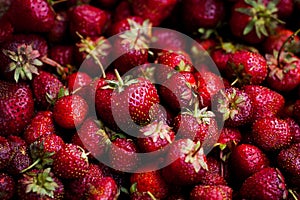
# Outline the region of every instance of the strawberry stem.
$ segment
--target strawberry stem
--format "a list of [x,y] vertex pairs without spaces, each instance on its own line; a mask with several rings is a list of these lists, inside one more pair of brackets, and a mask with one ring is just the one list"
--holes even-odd
[[20,171],[20,173],[23,173],[29,170],[38,164],[41,160],[41,158],[39,158],[29,166],[26,168]]
[[120,84],[119,86],[122,86],[120,87],[124,86],[124,82],[119,73],[117,69],[114,70],[118,81]]
[[298,198],[296,194],[295,194],[293,190],[289,189],[288,191],[292,196],[295,200],[298,200]]
[[153,194],[149,191],[147,191],[147,193],[150,197],[152,200],[157,200]]

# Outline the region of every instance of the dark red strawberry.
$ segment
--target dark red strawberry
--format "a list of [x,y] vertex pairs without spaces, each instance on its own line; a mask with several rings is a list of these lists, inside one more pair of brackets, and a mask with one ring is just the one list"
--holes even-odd
[[53,160],[53,168],[52,166],[53,171],[57,176],[68,179],[76,178],[80,178],[84,176],[88,171],[89,166],[89,162],[87,156],[87,155],[82,148],[76,145],[69,143],[68,143],[54,155]]
[[48,72],[44,71],[39,71],[39,75],[38,75],[33,79],[32,84],[33,91],[36,102],[40,109],[46,109],[57,100],[59,92],[63,87],[63,85],[61,81],[54,75]]
[[53,25],[50,31],[48,32],[47,37],[48,41],[55,43],[57,43],[61,42],[65,39],[67,38],[69,21],[69,17],[66,11],[62,10],[64,11],[58,11],[56,14],[55,20]]
[[114,13],[113,11],[112,18],[113,22],[117,22],[122,20],[132,15],[133,15],[132,12],[131,6],[130,2],[129,2],[125,0],[120,0],[120,1],[116,7],[114,9]]
[[269,165],[269,161],[266,155],[257,147],[253,145],[249,144],[242,144],[238,146],[232,151],[232,153],[230,159],[230,164],[232,167],[232,171],[234,175],[239,181],[243,181],[250,176],[264,168],[268,167]]
[[57,45],[52,47],[51,47],[49,51],[49,58],[50,58],[55,61],[61,65],[65,66],[69,64],[70,65],[72,65],[74,62],[74,50],[73,46],[69,45]]
[[272,118],[265,118],[259,119],[254,122],[252,126],[252,132],[253,140],[257,145],[257,146],[266,151],[274,151],[282,149],[289,146],[290,145],[292,140],[292,136],[289,125],[286,121],[275,117],[270,117]]
[[288,194],[287,191],[284,178],[280,171],[278,169],[272,168],[265,168],[257,172],[245,180],[240,190],[240,194],[242,198],[249,199],[259,199],[263,200],[278,199],[286,199]]
[[[292,0],[282,0],[278,2],[276,6],[278,10],[277,13],[279,18],[282,19],[287,20],[287,18],[289,18],[292,14],[294,10],[294,1]],[[269,1],[271,0],[267,1],[267,2],[271,2]]]
[[55,133],[55,129],[53,119],[53,113],[50,111],[40,111],[36,113],[36,114],[33,118],[30,123],[26,128],[23,134],[23,139],[27,142],[25,143],[30,144],[38,139],[39,137],[50,134],[54,134]]
[[236,128],[227,127],[223,127],[220,134],[218,141],[219,145],[220,144],[226,145],[232,142],[235,144],[237,144],[241,142],[242,138],[241,132]]
[[0,150],[1,148],[0,157],[0,168],[1,170],[5,168],[9,164],[9,160],[10,160],[12,155],[12,151],[9,141],[4,137],[0,136]]
[[[202,176],[208,169],[206,161],[206,157],[200,144],[200,142],[195,143],[189,139],[181,139],[172,143],[172,145],[169,150],[166,160],[171,163],[169,165],[162,169],[162,175],[166,182],[177,185],[186,185],[195,184],[199,182]],[[176,176],[173,175],[176,174]]]
[[117,34],[119,34],[123,32],[131,29],[131,21],[133,21],[138,24],[141,25],[143,24],[144,20],[142,17],[136,16],[129,16],[125,18],[116,22],[112,24],[108,31],[109,33],[109,35],[113,36]]
[[14,30],[13,26],[12,25],[9,21],[4,19],[5,18],[1,18],[0,21],[0,43],[2,43],[9,39],[11,37]]
[[72,129],[78,127],[84,120],[88,113],[88,105],[84,99],[78,95],[74,94],[74,95],[63,96],[56,101],[53,108],[53,116],[54,120],[57,124],[63,128],[70,129]]
[[285,101],[284,97],[280,94],[268,88],[263,86],[247,85],[243,87],[244,92],[247,93],[250,98],[252,102],[252,106],[254,111],[253,114],[253,120],[260,119],[260,118],[271,117],[276,116],[276,115],[283,107],[285,103]]
[[281,150],[277,158],[277,162],[280,168],[281,169],[288,174],[294,178],[300,180],[300,168],[299,164],[300,160],[300,143],[296,143],[298,144],[293,144],[293,145],[286,149]]
[[177,2],[176,0],[169,0],[165,1],[157,0],[153,1],[147,0],[146,1],[140,0],[136,0],[132,2],[132,9],[134,14],[141,17],[145,19],[150,19],[150,21],[153,25],[154,26],[158,26],[164,19],[170,15]]
[[15,182],[13,178],[7,174],[5,173],[0,173],[0,198],[3,200],[7,200],[12,199],[13,195],[14,197],[15,187]]
[[113,178],[109,177],[103,177],[99,182],[94,185],[91,185],[86,195],[87,195],[87,199],[91,200],[108,199],[115,200],[116,198],[117,200],[120,193],[118,186]]
[[151,171],[149,172],[137,173],[133,173],[130,178],[130,181],[132,185],[131,189],[135,192],[140,193],[151,193],[155,198],[159,199],[163,199],[167,197],[169,192],[169,190],[168,186],[162,177],[159,171]]
[[287,118],[285,119],[288,124],[289,125],[291,134],[293,139],[292,142],[295,143],[300,143],[300,125],[292,118]]
[[84,89],[85,87],[90,85],[92,82],[92,78],[87,74],[83,72],[79,71],[78,71],[71,74],[67,77],[67,83],[68,89],[70,92],[78,94],[84,98],[88,97],[85,95],[89,95],[90,94],[86,93],[88,91]]
[[50,170],[50,168],[48,168],[44,170],[34,170],[30,171],[25,174],[23,174],[21,178],[18,179],[17,190],[17,194],[20,199],[29,200],[47,199],[52,200],[56,199],[60,200],[63,199],[64,195],[64,186],[62,182],[57,178],[55,176]]
[[[55,13],[53,9],[49,3],[47,1],[43,0],[25,0],[27,1],[19,0],[15,0],[11,5],[8,11],[10,20],[12,24],[17,31],[32,32],[49,32],[54,24],[55,18]],[[17,18],[14,16],[18,15],[18,17]]]
[[233,191],[231,187],[221,185],[215,186],[197,185],[192,189],[192,190],[190,193],[190,200],[221,200],[219,199],[226,200],[231,200]]
[[299,124],[300,122],[300,98],[298,101],[297,99],[293,106],[293,116]]
[[97,37],[101,35],[104,31],[108,20],[109,20],[109,16],[107,12],[101,9],[91,5],[83,4],[84,5],[79,5],[72,8],[71,9],[69,14],[70,24],[70,32],[75,39],[77,37],[76,32],[77,32],[84,37],[90,36],[91,37]]
[[215,112],[215,113],[221,117],[221,119],[225,121],[225,125],[235,127],[247,124],[247,123],[251,122],[253,111],[252,103],[250,97],[244,92],[237,88],[231,87],[229,88],[224,89],[226,90],[220,90],[215,96],[214,94],[213,101],[216,103],[213,103],[213,108],[212,108]]
[[1,106],[0,113],[0,135],[4,136],[11,135],[17,135],[21,133],[30,122],[31,118],[33,117],[34,111],[34,105],[33,96],[30,88],[27,84],[23,83],[11,83],[0,80],[0,108]]

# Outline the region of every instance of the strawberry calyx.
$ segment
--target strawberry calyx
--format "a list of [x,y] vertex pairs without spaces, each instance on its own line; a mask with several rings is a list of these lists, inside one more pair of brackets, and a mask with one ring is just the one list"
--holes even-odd
[[152,138],[153,140],[153,142],[157,142],[157,141],[159,138],[163,140],[164,139],[165,139],[170,143],[172,143],[171,136],[170,138],[169,132],[171,129],[171,127],[166,124],[165,121],[155,121],[153,122],[143,127],[142,127],[140,131],[142,132],[144,136],[148,136]]
[[288,191],[289,195],[290,193],[291,195],[294,200],[298,200],[298,195],[297,195],[294,193],[296,192],[291,189],[289,189]]
[[183,160],[187,163],[191,163],[193,166],[193,167],[197,173],[199,172],[201,168],[208,170],[208,165],[207,167],[206,159],[203,148],[201,146],[200,141],[199,141],[195,144],[192,140],[188,139],[185,145],[181,148],[181,152],[185,154],[185,160]]
[[40,172],[28,172],[25,174],[22,175],[26,178],[26,181],[24,182],[27,186],[26,187],[26,193],[32,192],[35,193],[39,194],[41,196],[47,196],[51,198],[54,198],[54,191],[59,187],[58,185],[52,177],[52,173],[50,172],[51,168],[48,168]]
[[191,109],[185,108],[185,111],[182,112],[182,114],[186,114],[191,115],[196,119],[199,124],[203,123],[208,124],[210,124],[210,120],[215,117],[215,114],[211,111],[207,111],[208,107],[205,107],[201,109],[199,109],[199,102],[196,102],[194,105],[194,111],[189,110]]
[[38,50],[34,50],[32,46],[33,45],[22,44],[17,47],[17,51],[16,52],[8,50],[3,50],[3,53],[11,59],[12,61],[9,65],[9,71],[14,71],[14,78],[17,83],[20,77],[23,80],[32,80],[32,74],[39,74],[38,71],[37,67],[43,65],[43,63],[39,60],[40,54]]
[[251,19],[245,28],[243,32],[243,36],[248,34],[254,29],[257,36],[261,39],[262,35],[267,36],[270,34],[268,33],[273,33],[275,28],[276,28],[278,23],[285,23],[277,18],[277,14],[278,8],[275,6],[278,4],[278,0],[274,1],[269,1],[267,5],[263,5],[265,4],[260,0],[255,1],[251,0],[245,0],[243,1],[251,7],[241,8],[237,8],[236,11],[248,15]]

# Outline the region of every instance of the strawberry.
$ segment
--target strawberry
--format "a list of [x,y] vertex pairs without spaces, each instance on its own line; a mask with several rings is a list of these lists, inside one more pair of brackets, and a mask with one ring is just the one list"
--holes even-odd
[[282,0],[278,2],[276,6],[278,10],[278,16],[280,19],[284,19],[287,20],[292,14],[294,10],[294,1],[292,0]]
[[104,177],[96,184],[91,186],[88,191],[87,194],[87,199],[91,200],[95,200],[104,199],[114,200],[118,199],[119,194],[119,190],[117,185],[114,179],[110,177]]
[[[199,182],[201,177],[208,169],[206,161],[206,157],[200,144],[200,142],[196,143],[189,139],[180,139],[172,143],[172,145],[168,151],[167,157],[167,161],[172,163],[162,169],[162,175],[165,180],[169,183],[177,185],[188,185],[195,184]],[[173,175],[176,174],[176,176]]]
[[243,87],[244,92],[249,96],[252,102],[252,106],[254,111],[253,114],[253,120],[254,120],[267,117],[271,117],[276,116],[283,107],[285,103],[285,101],[284,97],[280,94],[268,88],[263,86],[247,85]]
[[148,171],[150,172],[137,173],[133,173],[130,178],[130,181],[132,185],[131,189],[135,192],[142,193],[151,193],[155,198],[159,199],[163,199],[167,197],[169,191],[168,186],[162,177],[159,171]]
[[12,199],[13,196],[15,191],[15,187],[16,187],[14,179],[12,177],[5,173],[0,173],[0,181],[1,179],[0,186],[0,198],[3,200],[7,200]]
[[17,192],[19,198],[25,200],[29,200],[47,199],[51,200],[58,199],[58,200],[63,199],[64,193],[64,187],[62,182],[57,178],[55,176],[50,170],[50,168],[48,168],[44,170],[33,170],[28,172],[18,179]]
[[0,18],[0,43],[2,43],[11,38],[9,37],[12,37],[12,32],[13,34],[14,29],[12,25],[9,21],[4,19],[5,18]]
[[75,93],[73,92],[79,91],[76,93],[80,95],[84,98],[89,94],[86,94],[84,88],[92,83],[92,78],[87,74],[83,72],[79,71],[78,71],[71,74],[67,77],[67,83],[68,89],[69,91]]
[[232,194],[233,190],[229,187],[220,185],[216,186],[197,185],[196,186],[195,185],[190,193],[190,200],[217,200],[221,199],[224,200],[228,200],[232,199]]
[[228,64],[226,72],[225,72],[227,76],[231,79],[237,79],[237,81],[241,84],[249,84],[258,85],[262,83],[265,79],[267,75],[267,71],[268,69],[266,60],[261,54],[257,52],[253,52],[246,50],[239,50],[232,54],[231,55],[228,60]]
[[88,105],[84,99],[78,95],[74,94],[74,95],[63,96],[56,101],[53,108],[53,116],[54,120],[57,124],[63,128],[70,129],[72,129],[78,127],[84,120],[88,112]]
[[113,36],[115,35],[131,29],[131,25],[132,21],[140,25],[142,25],[144,21],[145,20],[141,17],[137,16],[130,16],[123,18],[123,19],[116,22],[112,24],[108,31],[109,33],[109,35]]
[[11,135],[17,135],[21,133],[25,128],[29,124],[34,112],[34,105],[33,96],[30,88],[27,84],[23,83],[11,83],[4,81],[0,80],[0,108],[1,106],[0,115],[0,135],[4,136]]
[[32,85],[34,95],[37,105],[40,109],[47,109],[51,104],[57,100],[59,92],[63,87],[63,85],[61,81],[54,75],[48,72],[44,71],[39,71],[39,75],[33,78]]
[[30,123],[26,128],[23,134],[23,139],[27,142],[25,143],[30,144],[38,139],[39,137],[50,134],[54,134],[55,133],[55,129],[53,119],[53,113],[50,111],[40,111],[36,113],[36,114],[33,118]]
[[221,118],[221,119],[225,121],[225,125],[235,127],[247,124],[247,123],[251,122],[252,116],[253,111],[252,104],[250,97],[244,92],[237,88],[231,87],[229,88],[224,89],[226,90],[220,90],[215,96],[214,94],[213,100],[215,103],[214,102],[213,106],[217,116],[218,114]]
[[291,134],[293,138],[292,142],[295,143],[300,143],[300,125],[292,118],[287,118],[285,119],[288,124],[290,128]]
[[87,155],[82,148],[76,145],[69,143],[68,143],[56,153],[53,158],[53,167],[52,167],[54,174],[60,177],[68,179],[76,178],[80,178],[84,176],[88,171],[89,166],[89,162],[87,156]]
[[236,147],[232,152],[230,160],[230,164],[232,167],[232,171],[239,181],[243,181],[250,176],[264,168],[268,167],[270,162],[269,161],[266,155],[257,147],[253,145],[249,144],[241,144]]
[[77,32],[84,37],[90,36],[91,37],[97,37],[101,35],[104,31],[106,27],[107,21],[109,20],[109,16],[107,12],[101,9],[91,5],[87,5],[83,4],[84,5],[78,5],[72,8],[71,9],[69,15],[70,22],[69,27],[71,35],[75,38],[77,37],[76,32]]
[[260,43],[265,39],[265,37],[272,33],[277,26],[279,20],[277,18],[277,13],[278,9],[276,3],[272,1],[263,1],[259,0],[255,1],[243,0],[242,1],[238,1],[233,5],[231,14],[229,22],[230,28],[233,35],[251,44],[255,44]]
[[171,127],[166,124],[166,122],[162,121],[153,121],[153,122],[145,126],[140,129],[140,134],[137,140],[137,143],[140,149],[144,152],[150,152],[159,150],[163,148],[174,141],[175,137],[175,134]]
[[[55,18],[55,13],[53,9],[49,3],[47,1],[43,0],[27,0],[25,1],[19,0],[15,1],[13,1],[8,11],[9,18],[16,31],[33,32],[49,32],[54,24]],[[14,16],[18,15],[18,17],[17,18]],[[18,20],[21,19],[23,20]]]
[[242,198],[249,199],[259,199],[263,200],[276,199],[286,199],[287,195],[287,192],[284,178],[280,171],[277,169],[268,167],[261,170],[257,172],[245,180],[240,190],[240,194]]
[[57,45],[52,47],[51,47],[49,51],[49,58],[55,61],[61,65],[65,66],[69,64],[70,65],[74,63],[74,50],[73,46],[69,45]]
[[133,15],[132,12],[131,6],[130,2],[129,2],[125,0],[120,0],[119,2],[114,9],[114,11],[112,15],[112,18],[113,22],[117,22],[122,20]]
[[12,150],[9,142],[7,139],[1,136],[0,137],[0,150],[1,148],[0,157],[0,167],[1,171],[3,169],[7,166],[12,155],[11,150]]
[[66,11],[62,10],[64,11],[57,11],[54,23],[50,31],[48,32],[47,37],[48,41],[50,42],[57,43],[61,42],[65,39],[67,38],[68,29],[69,21],[69,17]]
[[132,5],[132,10],[134,14],[135,15],[139,16],[145,19],[149,19],[153,26],[157,26],[162,23],[163,20],[170,15],[175,6],[177,2],[176,0],[168,0],[164,1],[158,0],[152,1],[148,0],[144,1],[140,0],[136,0],[132,2],[131,7]]
[[270,117],[272,118],[265,118],[259,119],[254,122],[252,126],[252,132],[253,140],[257,145],[259,147],[266,151],[275,151],[287,147],[291,144],[292,139],[292,135],[290,131],[290,127],[286,121],[275,117]]

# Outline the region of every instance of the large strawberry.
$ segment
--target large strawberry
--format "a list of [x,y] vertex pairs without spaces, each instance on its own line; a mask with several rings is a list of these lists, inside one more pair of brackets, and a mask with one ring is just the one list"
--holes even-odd
[[15,135],[20,134],[29,123],[34,113],[34,105],[33,96],[30,88],[27,84],[23,83],[11,83],[0,80],[0,108],[1,106],[0,113],[0,135]]

